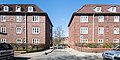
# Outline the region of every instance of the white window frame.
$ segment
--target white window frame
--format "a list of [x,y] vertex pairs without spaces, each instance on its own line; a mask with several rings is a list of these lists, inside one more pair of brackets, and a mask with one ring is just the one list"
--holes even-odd
[[6,22],[6,16],[5,15],[1,15],[1,22]]
[[80,34],[88,34],[88,27],[80,27]]
[[6,38],[1,38],[1,42],[0,40],[1,43],[6,43],[7,42]]
[[32,21],[33,22],[40,22],[40,20],[39,16],[33,16]]
[[83,43],[88,43],[88,39],[80,39],[80,42]]
[[98,34],[104,34],[104,27],[98,27]]
[[115,43],[119,43],[119,39],[114,39],[113,42]]
[[114,22],[119,22],[119,16],[114,16]]
[[108,34],[109,29],[107,26],[106,31]]
[[[16,32],[17,34],[21,34],[22,33],[22,29],[21,27],[16,27]],[[21,29],[21,30],[19,30],[17,29]]]
[[116,12],[116,8],[117,7],[113,6],[109,8],[108,11],[111,12]]
[[1,27],[1,33],[7,33],[6,28],[7,27]]
[[16,6],[16,12],[21,12],[21,6]]
[[28,12],[33,12],[33,6],[28,6]]
[[104,22],[104,16],[98,16],[98,22]]
[[[40,32],[40,28],[38,27],[32,27],[32,34],[39,34]],[[33,30],[34,30],[34,31],[33,32]],[[36,31],[37,30],[39,31]]]
[[98,39],[98,43],[104,43],[103,39]]
[[114,34],[119,34],[119,27],[114,27]]
[[9,7],[8,6],[4,6],[3,9],[4,12],[8,12],[9,11]]
[[[102,12],[102,8],[100,7],[95,7],[94,10],[96,12]],[[99,10],[98,11],[98,9],[99,9]]]
[[16,22],[21,22],[22,18],[22,16],[16,16]]
[[32,44],[39,44],[40,43],[40,39],[34,38],[32,40]]
[[88,22],[88,16],[80,16],[80,22]]
[[[16,41],[16,43],[23,43],[21,38],[17,38]],[[19,41],[18,42],[18,40],[19,40]]]

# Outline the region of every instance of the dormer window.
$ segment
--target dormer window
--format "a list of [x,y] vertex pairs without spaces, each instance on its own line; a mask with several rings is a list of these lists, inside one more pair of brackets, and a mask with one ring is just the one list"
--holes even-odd
[[21,7],[20,6],[16,6],[16,12],[20,12],[21,11]]
[[116,12],[116,8],[117,7],[113,6],[109,8],[108,11],[112,12]]
[[95,7],[94,10],[96,12],[101,12],[101,7]]
[[33,12],[33,6],[28,6],[28,12]]
[[8,6],[4,6],[3,10],[4,12],[8,12],[9,11],[9,7]]

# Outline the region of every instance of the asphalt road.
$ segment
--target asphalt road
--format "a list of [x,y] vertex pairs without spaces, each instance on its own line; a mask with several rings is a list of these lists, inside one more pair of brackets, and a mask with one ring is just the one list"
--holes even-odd
[[45,54],[38,56],[32,57],[31,60],[103,60],[101,59],[96,56],[89,56],[91,55],[81,56],[83,55],[79,56],[73,55],[68,53],[66,50],[62,49],[57,49],[52,52],[46,55]]
[[33,57],[15,57],[15,59],[13,60],[102,60],[102,58],[98,58],[97,56],[89,55],[84,55],[86,56],[81,55],[79,56],[71,54],[67,51],[63,49],[57,49],[52,52],[47,54],[39,54]]

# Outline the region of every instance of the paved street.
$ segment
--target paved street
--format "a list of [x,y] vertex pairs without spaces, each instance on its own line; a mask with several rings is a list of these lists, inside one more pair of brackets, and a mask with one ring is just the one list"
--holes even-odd
[[[65,49],[57,49],[52,52],[46,55],[45,56],[45,52],[41,53],[38,53],[34,55],[33,53],[33,55],[31,54],[33,56],[28,55],[30,56],[25,55],[27,56],[23,55],[20,55],[23,57],[18,56],[14,59],[17,60],[102,60],[102,58],[97,56],[96,54],[90,54],[80,53],[80,54],[73,51],[69,51]],[[51,50],[47,51],[47,52],[51,52],[49,51]]]

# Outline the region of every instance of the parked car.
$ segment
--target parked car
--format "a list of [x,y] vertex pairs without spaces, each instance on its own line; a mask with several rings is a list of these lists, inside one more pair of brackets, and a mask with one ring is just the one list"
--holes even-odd
[[119,45],[112,50],[104,51],[102,55],[103,56],[103,60],[109,60],[107,59],[116,60],[120,60],[120,45]]
[[62,44],[58,44],[57,48],[60,49],[64,49],[64,46]]
[[0,43],[0,60],[5,60],[3,59],[8,60],[12,60],[14,57],[14,53],[13,49],[11,45],[6,43]]
[[50,45],[50,49],[53,49],[55,47],[51,46]]

